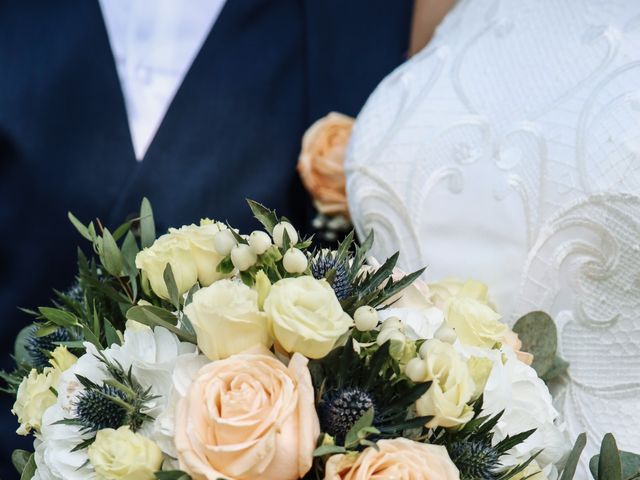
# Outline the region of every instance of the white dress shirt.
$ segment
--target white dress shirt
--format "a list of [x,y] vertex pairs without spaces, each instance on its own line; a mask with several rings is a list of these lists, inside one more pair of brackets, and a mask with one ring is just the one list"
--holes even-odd
[[225,0],[99,0],[115,61],[124,98],[133,145],[137,161],[142,160],[182,82],[225,4]]

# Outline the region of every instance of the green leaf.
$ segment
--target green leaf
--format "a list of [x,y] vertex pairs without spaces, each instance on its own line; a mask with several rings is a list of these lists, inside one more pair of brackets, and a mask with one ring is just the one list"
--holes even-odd
[[55,308],[49,307],[39,307],[38,309],[41,315],[47,320],[61,327],[71,327],[78,326],[78,322],[76,316],[69,312]]
[[122,224],[116,228],[112,235],[114,239],[116,242],[129,231],[130,231],[131,223],[130,221]]
[[32,480],[35,474],[36,470],[35,456],[31,455],[28,460],[24,468],[21,473],[20,480]]
[[135,259],[139,251],[137,243],[135,237],[130,230],[125,237],[122,246],[122,253],[124,264],[124,271],[126,275],[130,276],[136,276],[138,272],[137,268],[135,264]]
[[167,263],[164,270],[163,274],[163,278],[168,291],[170,300],[174,307],[178,310],[180,310],[180,296],[172,269],[171,264]]
[[611,433],[607,433],[603,439],[600,451],[600,456],[598,464],[598,480],[622,480],[622,466],[619,451],[614,437]]
[[235,268],[231,260],[230,256],[228,256],[221,260],[216,269],[218,272],[224,274],[222,275],[227,275],[231,273]]
[[265,228],[269,234],[272,234],[275,226],[279,221],[274,211],[271,210],[259,203],[249,199],[247,199],[247,203],[252,211],[254,216]]
[[583,449],[584,450],[587,440],[586,433],[581,433],[577,438],[575,443],[569,455],[565,466],[563,470],[561,475],[560,480],[573,480]]
[[343,453],[347,452],[346,448],[342,446],[334,445],[321,445],[314,450],[313,455],[315,457],[320,457],[328,455]]
[[103,231],[103,238],[102,249],[100,253],[100,259],[107,272],[116,277],[121,276],[123,265],[123,258],[122,254],[109,230],[105,228]]
[[145,197],[142,201],[140,211],[140,235],[142,248],[150,247],[154,242],[156,238],[156,233],[153,212],[151,205],[148,199]]
[[68,218],[73,225],[80,234],[87,240],[92,241],[93,239],[89,232],[88,228],[81,222],[70,212],[68,212]]
[[11,459],[13,465],[16,469],[18,473],[22,473],[29,461],[33,454],[33,453],[25,450],[17,449],[12,452]]
[[109,346],[114,345],[121,345],[120,337],[118,336],[116,328],[113,325],[108,319],[104,319],[104,323],[105,337],[107,342]]
[[174,470],[170,471],[162,471],[154,473],[156,480],[191,480],[191,477],[185,472],[178,470]]
[[622,468],[623,480],[630,480],[633,478],[637,478],[640,474],[640,455],[628,452],[622,451],[620,453]]
[[36,332],[36,336],[39,337],[43,337],[51,334],[58,330],[59,327],[57,325],[53,325],[49,324],[50,325],[45,325],[39,328]]
[[541,378],[550,371],[554,364],[557,348],[557,330],[555,324],[549,315],[540,311],[536,311],[527,314],[520,318],[513,327],[513,331],[517,333],[522,343],[522,350],[530,353],[534,355],[532,366]]
[[159,307],[146,306],[135,306],[130,308],[126,314],[127,319],[133,320],[151,327],[160,326],[170,331],[183,340],[191,343],[196,344],[197,340],[196,336],[188,333],[176,326],[177,318],[170,312]]
[[567,371],[570,363],[558,356],[555,356],[552,366],[541,378],[546,382],[548,382],[558,377]]
[[354,446],[358,444],[360,439],[365,437],[360,435],[361,430],[365,429],[372,426],[373,421],[374,417],[374,411],[373,407],[367,410],[354,424],[350,429],[347,434],[345,438],[345,446]]

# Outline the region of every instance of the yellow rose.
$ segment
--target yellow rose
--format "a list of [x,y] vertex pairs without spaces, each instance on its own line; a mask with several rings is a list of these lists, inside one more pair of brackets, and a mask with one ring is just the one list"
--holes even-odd
[[228,228],[222,223],[204,219],[199,226],[193,224],[176,229],[169,229],[169,234],[184,238],[190,244],[190,252],[192,257],[196,264],[199,283],[203,286],[207,286],[224,277],[224,275],[217,271],[217,266],[224,257],[218,253],[214,247],[214,237],[219,232]]
[[369,447],[359,454],[335,455],[330,458],[326,465],[325,480],[358,480],[381,479],[408,480],[460,480],[459,471],[451,460],[444,446],[425,444],[402,438],[396,438],[391,440],[382,440],[377,442],[377,448]]
[[94,468],[98,480],[151,480],[155,478],[155,472],[160,470],[163,461],[163,457],[160,448],[151,440],[137,433],[132,432],[127,425],[116,429],[104,429],[97,432],[95,440],[88,448],[89,461]]
[[264,307],[264,302],[271,288],[271,283],[269,279],[263,270],[259,270],[256,275],[254,289],[258,295],[258,306],[261,311]]
[[193,296],[193,300],[184,310],[193,325],[197,335],[198,346],[209,359],[214,360],[223,359],[257,345],[263,345],[268,348],[272,343],[267,315],[258,310],[258,293],[241,282],[223,279],[197,291]]
[[287,367],[263,347],[255,352],[235,355],[202,367],[183,398],[179,400],[176,415],[175,442],[181,469],[190,474],[194,480],[213,480],[219,478],[239,480],[293,480],[304,476],[312,466],[313,454],[320,431],[314,400],[314,392],[306,359],[297,353],[293,355]]
[[38,373],[37,369],[32,369],[27,377],[23,379],[19,386],[12,413],[17,416],[20,426],[16,432],[20,435],[27,435],[33,430],[39,432],[41,427],[42,417],[44,413],[48,408],[56,403],[57,398],[52,389],[56,387],[59,378],[60,372],[52,367],[46,367],[42,373]]
[[458,337],[463,344],[491,348],[503,338],[508,329],[506,325],[500,321],[501,316],[489,305],[486,285],[476,281],[470,281],[463,284],[450,296],[444,302],[444,311],[447,324],[455,330]]
[[302,150],[299,157],[298,170],[304,185],[311,195],[318,210],[322,213],[329,215],[336,215],[340,214],[348,218],[349,216],[346,193],[346,177],[344,171],[344,162],[346,150],[354,122],[353,118],[338,113],[332,112],[314,123],[305,133],[302,142]]
[[309,275],[300,277],[283,279],[273,285],[265,301],[264,310],[270,317],[275,338],[283,349],[289,353],[298,352],[309,358],[317,359],[326,356],[335,345],[337,340],[352,326],[353,320],[343,310],[331,286],[324,280],[317,280]]
[[163,235],[156,240],[151,247],[146,248],[137,254],[135,262],[137,267],[146,275],[154,292],[161,298],[169,299],[169,294],[164,279],[164,273],[167,263],[171,266],[179,294],[186,293],[198,280],[198,266],[191,250],[191,242],[182,235],[177,234],[174,232]]
[[428,391],[416,402],[417,413],[421,416],[430,416],[434,417],[426,424],[431,428],[438,426],[450,428],[467,423],[473,416],[473,410],[468,404],[472,399],[475,392],[475,385],[465,361],[452,345],[433,339],[426,342],[421,349],[426,365],[426,373],[425,380],[433,381]]
[[476,387],[473,398],[478,398],[483,393],[485,386],[493,367],[493,363],[489,358],[485,358],[472,356],[467,362],[470,373]]

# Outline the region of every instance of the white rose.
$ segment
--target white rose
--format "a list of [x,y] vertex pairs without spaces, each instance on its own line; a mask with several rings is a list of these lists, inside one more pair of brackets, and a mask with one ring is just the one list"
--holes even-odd
[[224,257],[218,253],[214,245],[214,239],[217,233],[227,229],[226,225],[222,223],[203,220],[200,226],[194,225],[183,226],[179,229],[169,229],[169,233],[183,238],[190,244],[190,252],[196,265],[197,269],[198,280],[202,286],[207,286],[225,276],[217,271],[217,266]]
[[536,460],[540,467],[552,478],[555,466],[563,461],[568,453],[571,444],[568,432],[552,402],[552,397],[547,387],[532,368],[517,359],[516,355],[509,349],[489,351],[485,349],[462,347],[471,355],[482,356],[483,354],[494,363],[484,389],[484,409],[481,415],[494,415],[504,410],[503,416],[495,429],[495,441],[500,441],[507,437],[532,429],[537,429],[529,438],[509,451],[502,459],[506,467],[514,465],[526,460],[538,451],[542,451]]
[[466,362],[451,344],[445,343],[434,339],[427,341],[421,350],[426,366],[426,372],[425,381],[433,381],[428,391],[416,402],[416,410],[420,416],[430,416],[434,417],[426,424],[431,428],[438,426],[450,428],[467,423],[473,416],[473,410],[468,404],[473,398],[475,386]]
[[185,312],[192,323],[197,334],[198,346],[211,360],[223,359],[257,345],[263,345],[268,348],[272,345],[267,316],[258,309],[258,293],[242,283],[225,279],[217,282],[208,287],[202,288],[193,295],[193,301],[185,308]]
[[169,299],[169,294],[163,276],[167,264],[170,264],[175,279],[179,294],[186,293],[198,280],[198,266],[191,251],[191,242],[182,235],[177,234],[175,232],[163,235],[156,240],[151,247],[145,248],[136,255],[136,267],[142,270],[149,280],[152,289],[160,298]]
[[132,432],[127,425],[116,429],[104,429],[97,432],[95,440],[88,448],[88,457],[97,474],[97,478],[103,480],[151,480],[155,478],[155,472],[160,469],[163,459],[162,451],[154,442],[137,433]]
[[275,338],[288,353],[298,352],[309,358],[321,358],[328,354],[335,345],[339,337],[346,333],[353,323],[352,319],[343,310],[331,286],[324,280],[317,280],[309,275],[295,278],[288,278],[279,281],[272,286],[264,305],[265,311],[270,317]]

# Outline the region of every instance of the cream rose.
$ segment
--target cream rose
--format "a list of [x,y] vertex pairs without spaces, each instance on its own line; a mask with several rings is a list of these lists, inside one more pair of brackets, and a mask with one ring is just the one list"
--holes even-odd
[[17,433],[21,435],[27,435],[33,430],[39,432],[42,425],[42,418],[44,413],[48,408],[56,403],[57,398],[53,390],[58,388],[60,376],[63,372],[75,364],[77,357],[71,353],[63,346],[58,346],[51,354],[49,362],[52,366],[44,368],[43,373],[38,373],[36,369],[32,369],[27,377],[23,379],[19,386],[12,413],[17,416],[20,424]]
[[359,454],[335,455],[330,458],[326,465],[325,480],[361,480],[378,479],[411,480],[460,480],[459,471],[451,460],[444,446],[426,444],[413,441],[403,438],[397,438],[390,440],[382,440],[377,442],[377,448],[369,447]]
[[450,428],[467,423],[473,416],[473,410],[468,404],[472,399],[475,392],[475,385],[466,362],[451,344],[434,339],[426,341],[426,346],[420,347],[426,364],[425,381],[433,381],[428,391],[416,402],[416,410],[420,416],[430,416],[434,417],[426,424],[431,428],[438,426]]
[[189,243],[191,255],[196,264],[198,280],[202,286],[207,286],[225,276],[216,270],[218,265],[223,258],[214,247],[214,238],[216,234],[228,228],[222,223],[204,219],[199,226],[193,224],[176,229],[169,229],[170,234],[182,237]]
[[311,195],[318,210],[322,213],[329,215],[336,215],[340,214],[348,218],[349,216],[346,193],[346,178],[344,170],[344,162],[346,150],[354,122],[353,118],[338,113],[332,112],[314,123],[304,134],[298,165],[298,171],[305,186]]
[[193,300],[184,310],[193,325],[197,335],[198,346],[207,357],[212,360],[224,359],[236,353],[242,352],[255,345],[263,345],[268,348],[272,344],[268,319],[264,313],[259,311],[258,304],[258,293],[239,281],[223,279],[197,291],[193,296]]
[[202,367],[178,404],[175,425],[175,443],[181,468],[190,474],[194,480],[215,480],[219,478],[242,480],[292,480],[304,476],[311,468],[313,459],[312,455],[320,430],[314,402],[314,392],[306,359],[297,353],[293,355],[288,366],[284,365],[267,350],[263,348],[254,352],[235,355]]
[[20,426],[16,432],[20,435],[27,435],[33,430],[40,431],[42,423],[42,417],[44,413],[48,408],[56,403],[57,398],[51,389],[56,387],[59,377],[59,373],[53,368],[47,366],[41,374],[36,369],[32,369],[27,377],[23,379],[19,386],[12,413],[17,416]]
[[326,356],[335,345],[337,340],[352,326],[353,320],[343,310],[331,286],[324,280],[317,280],[310,275],[280,280],[272,286],[264,304],[264,310],[270,317],[275,338],[282,348],[290,353],[298,352],[309,358],[317,359]]
[[450,294],[443,302],[443,308],[447,324],[455,330],[458,337],[463,344],[491,348],[497,343],[501,341],[508,330],[507,326],[500,321],[501,317],[491,306],[488,299],[488,289],[486,285],[473,280],[463,283],[450,281],[432,289],[440,293],[436,294],[443,298],[443,285],[447,285],[447,290]]
[[198,280],[198,266],[191,252],[191,243],[183,235],[179,235],[174,232],[163,235],[156,240],[151,247],[145,248],[136,255],[136,267],[142,270],[149,280],[152,289],[160,298],[169,299],[169,294],[164,279],[164,272],[167,264],[171,265],[179,294],[186,293]]
[[159,470],[162,464],[163,456],[160,449],[154,442],[143,436],[130,430],[128,426],[122,426],[116,430],[112,429],[104,429],[97,432],[95,440],[88,448],[89,461],[94,468],[98,480],[151,480],[155,478],[155,472]]

